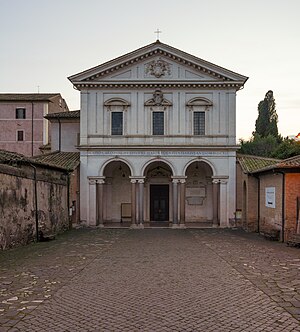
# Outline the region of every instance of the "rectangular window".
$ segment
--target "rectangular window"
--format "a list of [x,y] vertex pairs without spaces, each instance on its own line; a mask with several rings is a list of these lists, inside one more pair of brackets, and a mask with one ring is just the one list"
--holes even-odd
[[24,108],[16,108],[16,119],[25,119],[26,117],[26,109]]
[[194,135],[205,135],[205,112],[194,112],[194,120],[193,118],[194,124]]
[[153,112],[153,123],[152,121],[153,127],[153,135],[164,135],[164,112]]
[[112,119],[111,133],[113,135],[123,135],[123,112],[112,112],[111,119]]
[[17,141],[24,141],[24,131],[22,130],[18,130],[17,133]]

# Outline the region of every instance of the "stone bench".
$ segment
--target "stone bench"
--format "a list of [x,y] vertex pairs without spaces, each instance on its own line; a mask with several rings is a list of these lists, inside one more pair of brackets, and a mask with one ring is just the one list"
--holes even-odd
[[294,234],[288,239],[287,244],[289,246],[300,247],[300,234]]
[[265,239],[272,241],[279,241],[280,237],[280,231],[278,230],[272,230],[272,231],[260,233],[264,236]]

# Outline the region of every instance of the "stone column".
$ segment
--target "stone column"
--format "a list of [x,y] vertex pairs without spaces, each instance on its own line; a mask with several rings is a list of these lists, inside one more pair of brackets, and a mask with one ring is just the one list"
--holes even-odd
[[173,216],[173,227],[177,227],[178,225],[178,184],[179,180],[178,179],[174,179],[172,180],[173,194],[173,208],[172,212]]
[[97,222],[97,210],[96,205],[97,207],[96,200],[96,183],[97,183],[96,179],[90,178],[89,179],[89,201],[88,220],[88,225],[92,226],[96,226]]
[[132,228],[136,227],[137,223],[136,216],[136,187],[137,180],[135,179],[131,179],[131,226]]
[[213,201],[213,227],[218,227],[219,225],[219,212],[218,214],[219,208],[219,179],[218,181],[217,179],[212,181]]
[[227,202],[227,179],[221,179],[220,182],[220,207],[219,211],[220,215],[219,214],[220,222],[220,227],[228,227],[229,225],[228,215]]
[[186,190],[186,181],[185,179],[181,179],[180,182],[180,222],[180,227],[185,227],[185,208]]
[[140,179],[138,180],[139,190],[139,197],[138,195],[139,200],[138,204],[139,218],[139,226],[142,227],[144,222],[144,179]]
[[104,205],[104,201],[103,203],[104,197],[103,192],[105,180],[104,179],[97,179],[97,196],[96,194],[97,200],[97,223],[99,226],[100,227],[104,227],[103,220],[103,215]]

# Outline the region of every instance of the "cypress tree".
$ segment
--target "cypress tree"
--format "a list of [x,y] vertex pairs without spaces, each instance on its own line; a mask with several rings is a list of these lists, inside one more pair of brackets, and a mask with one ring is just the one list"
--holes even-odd
[[260,101],[258,105],[258,117],[255,124],[255,129],[254,136],[258,134],[262,137],[266,137],[270,135],[274,136],[276,139],[280,140],[278,133],[278,129],[277,124],[278,120],[278,116],[276,112],[276,105],[275,100],[273,96],[273,91],[269,90],[266,94],[264,100]]

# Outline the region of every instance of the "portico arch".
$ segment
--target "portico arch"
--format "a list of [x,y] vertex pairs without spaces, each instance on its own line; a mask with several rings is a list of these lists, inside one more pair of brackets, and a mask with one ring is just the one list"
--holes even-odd
[[214,170],[210,164],[202,159],[197,159],[188,163],[185,169],[186,182],[186,186],[185,213],[186,223],[198,223],[204,225],[212,225],[214,217],[213,190],[213,186],[212,179],[213,181]]
[[105,182],[103,186],[103,195],[98,195],[102,197],[102,202],[98,200],[98,205],[103,205],[103,218],[104,222],[108,223],[110,222],[114,223],[118,222],[131,221],[131,182],[130,178],[132,171],[130,167],[126,161],[119,159],[111,159],[103,165],[100,174],[102,173]]
[[167,160],[163,158],[154,158],[146,162],[143,166],[141,170],[141,173],[144,177],[145,175],[145,171],[149,165],[150,165],[156,162],[157,163],[161,163],[167,165],[170,169],[173,176],[176,172],[175,171],[174,165],[173,167],[172,163]]
[[113,162],[120,162],[124,163],[128,167],[130,171],[130,175],[133,175],[133,167],[130,162],[122,158],[118,158],[112,158],[103,163],[99,170],[99,176],[103,176],[104,175],[104,171],[107,165]]
[[212,176],[216,176],[216,172],[214,164],[210,162],[210,161],[205,158],[195,158],[191,160],[185,165],[183,172],[183,174],[186,174],[186,172],[189,166],[192,164],[196,162],[200,163],[201,162],[206,164],[210,167],[212,172]]

